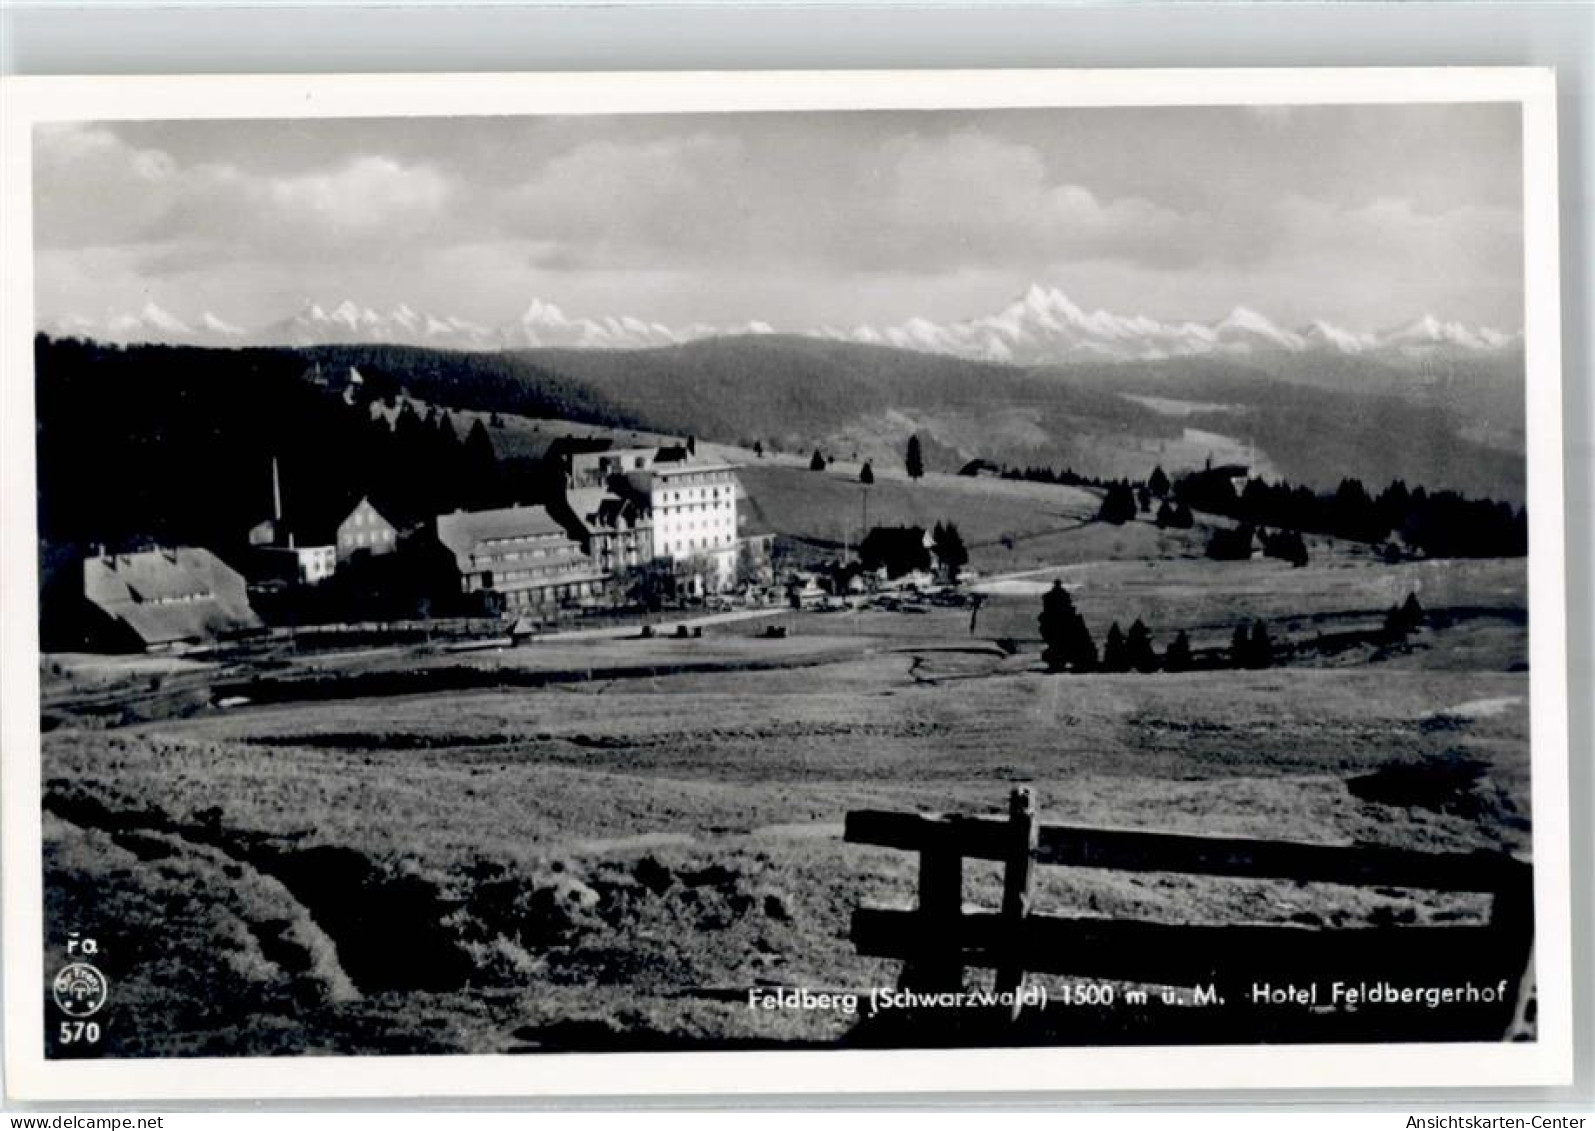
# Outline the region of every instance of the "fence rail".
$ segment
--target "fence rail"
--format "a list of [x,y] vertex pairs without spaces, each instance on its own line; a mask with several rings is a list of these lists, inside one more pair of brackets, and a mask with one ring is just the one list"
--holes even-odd
[[[1307,975],[1315,981],[1418,977],[1427,985],[1446,979],[1507,981],[1510,988],[1499,1009],[1502,1030],[1522,1015],[1522,997],[1532,984],[1532,866],[1503,853],[1486,851],[1436,853],[1363,845],[1348,846],[1040,824],[1034,794],[1024,787],[1012,792],[1007,819],[864,810],[847,813],[844,836],[851,843],[916,852],[920,857],[917,907],[911,910],[862,907],[853,912],[851,936],[860,954],[902,960],[904,988],[938,990],[961,988],[966,967],[995,968],[997,991],[1017,989],[1027,971],[1172,986],[1191,986]],[[1490,894],[1492,899],[1488,924],[1399,925],[1338,928],[1280,923],[1180,923],[1039,914],[1031,907],[1037,865],[1312,882],[1353,886]],[[1001,909],[966,913],[963,907],[963,860],[1000,861],[1005,866]]]
[[[1531,866],[1498,852],[1434,853],[1378,846],[1337,846],[1298,842],[1163,833],[1082,826],[1041,826],[1034,854],[1035,864],[1127,871],[1155,871],[1235,877],[1277,878],[1358,886],[1382,886],[1456,892],[1494,892],[1531,879]],[[963,816],[935,816],[863,809],[846,814],[845,838],[851,842],[918,852],[941,851],[972,859],[1006,861],[1011,853],[1010,821]]]

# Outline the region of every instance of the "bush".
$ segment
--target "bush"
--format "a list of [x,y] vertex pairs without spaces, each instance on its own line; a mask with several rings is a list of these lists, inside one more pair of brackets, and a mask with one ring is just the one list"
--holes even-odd
[[1206,556],[1215,560],[1249,560],[1252,554],[1255,534],[1252,525],[1243,524],[1232,530],[1217,529],[1211,537],[1206,548]]
[[1305,566],[1309,560],[1308,551],[1304,540],[1299,532],[1292,530],[1281,530],[1271,534],[1263,533],[1262,540],[1265,555],[1290,562],[1295,567]]
[[1420,628],[1426,614],[1414,593],[1409,594],[1404,602],[1391,608],[1387,614],[1384,623],[1384,634],[1391,639],[1401,639]]
[[1157,511],[1155,521],[1160,528],[1182,529],[1191,529],[1194,525],[1194,516],[1189,507],[1182,503],[1171,505],[1166,499],[1160,505]]

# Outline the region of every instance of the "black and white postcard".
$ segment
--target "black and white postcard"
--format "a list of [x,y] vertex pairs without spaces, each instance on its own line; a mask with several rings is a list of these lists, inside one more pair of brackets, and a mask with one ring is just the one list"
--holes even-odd
[[1571,1050],[1554,77],[1544,70],[826,73],[18,80],[5,96],[3,705],[7,1058],[14,1088],[36,1098],[1508,1085],[1565,1081]]

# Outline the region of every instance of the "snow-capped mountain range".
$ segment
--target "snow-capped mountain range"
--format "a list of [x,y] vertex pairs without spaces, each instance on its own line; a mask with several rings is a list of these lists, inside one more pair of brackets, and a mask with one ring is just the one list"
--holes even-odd
[[[995,314],[950,323],[915,318],[893,325],[822,326],[791,331],[807,336],[953,355],[971,359],[1025,363],[1150,360],[1193,356],[1323,352],[1419,359],[1443,353],[1484,353],[1510,349],[1521,342],[1521,335],[1439,319],[1431,314],[1380,332],[1348,329],[1318,319],[1298,329],[1285,328],[1255,310],[1240,305],[1218,321],[1167,321],[1082,308],[1060,290],[1037,284]],[[187,321],[149,301],[136,313],[115,316],[99,322],[75,315],[54,319],[39,326],[47,334],[126,343],[142,342],[223,346],[382,343],[469,350],[540,348],[629,349],[674,345],[707,338],[776,332],[769,323],[671,326],[628,316],[570,317],[552,303],[534,298],[520,317],[498,326],[416,311],[404,304],[384,313],[348,300],[330,308],[309,302],[290,316],[250,331],[205,312]]]

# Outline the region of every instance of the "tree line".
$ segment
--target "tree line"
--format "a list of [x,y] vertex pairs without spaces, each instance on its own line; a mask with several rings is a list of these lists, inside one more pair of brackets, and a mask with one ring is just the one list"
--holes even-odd
[[1238,548],[1260,538],[1266,554],[1304,565],[1307,551],[1300,533],[1318,533],[1376,545],[1396,539],[1429,557],[1513,557],[1527,554],[1527,510],[1502,500],[1468,497],[1450,489],[1431,490],[1396,479],[1373,494],[1359,478],[1347,477],[1331,492],[1319,492],[1300,484],[1249,477],[1237,492],[1238,468],[1208,467],[1172,478],[1158,465],[1144,481],[1090,477],[1073,470],[1033,467],[1001,469],[1002,478],[1093,488],[1105,492],[1096,519],[1118,525],[1152,512],[1160,528],[1193,528],[1195,511],[1236,519],[1244,530],[1210,544],[1208,555],[1219,559],[1243,556]]
[[934,560],[939,563],[951,581],[955,582],[970,558],[967,547],[956,525],[950,521],[935,523],[928,539],[920,526],[872,527],[861,541],[859,549],[860,564],[867,570],[885,568],[889,577],[896,578],[915,571],[930,571]]
[[49,543],[128,549],[151,543],[201,545],[223,551],[241,545],[250,526],[272,515],[272,460],[276,459],[285,524],[302,538],[307,529],[324,537],[362,495],[401,528],[453,509],[542,501],[548,474],[536,461],[499,459],[490,427],[478,418],[466,429],[445,411],[420,411],[371,369],[352,382],[345,368],[307,366],[303,355],[293,350],[240,350],[227,355],[227,371],[217,372],[218,351],[156,346],[121,348],[40,338],[36,344],[36,407],[40,538]]
[[1375,545],[1397,537],[1408,546],[1432,557],[1512,557],[1527,554],[1527,510],[1490,498],[1471,499],[1452,490],[1429,491],[1422,486],[1410,487],[1398,478],[1374,494],[1358,478],[1344,478],[1333,492],[1320,492],[1283,480],[1271,483],[1252,476],[1238,492],[1231,477],[1208,469],[1180,476],[1169,488],[1174,499],[1194,509],[1233,518],[1253,526],[1320,533]]
[[[1181,629],[1159,656],[1150,629],[1138,616],[1126,632],[1117,620],[1111,622],[1100,653],[1089,629],[1060,580],[1055,580],[1051,589],[1044,594],[1038,624],[1044,645],[1042,660],[1052,672],[1152,673],[1160,671],[1173,673],[1221,668],[1258,670],[1273,666],[1281,657],[1282,647],[1274,642],[1264,618],[1246,618],[1236,624],[1227,650],[1210,650],[1199,658],[1194,652],[1187,632]],[[1425,624],[1425,613],[1415,594],[1409,594],[1405,601],[1389,609],[1378,632],[1368,642],[1386,645],[1399,644]]]

